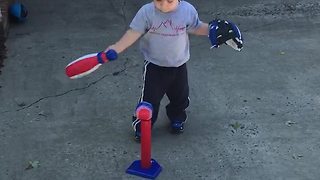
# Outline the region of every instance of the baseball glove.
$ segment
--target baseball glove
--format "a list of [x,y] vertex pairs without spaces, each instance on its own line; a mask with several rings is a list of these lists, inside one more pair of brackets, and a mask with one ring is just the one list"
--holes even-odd
[[240,51],[243,47],[243,39],[240,31],[238,27],[233,23],[229,21],[216,19],[209,23],[209,39],[211,43],[211,48],[217,48],[222,44],[226,44],[233,48],[234,49]]

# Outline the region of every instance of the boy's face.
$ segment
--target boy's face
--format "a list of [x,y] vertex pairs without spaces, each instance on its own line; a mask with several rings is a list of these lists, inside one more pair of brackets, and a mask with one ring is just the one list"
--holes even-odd
[[179,0],[154,0],[154,3],[157,9],[161,10],[160,11],[165,13],[173,11],[176,9],[179,3]]

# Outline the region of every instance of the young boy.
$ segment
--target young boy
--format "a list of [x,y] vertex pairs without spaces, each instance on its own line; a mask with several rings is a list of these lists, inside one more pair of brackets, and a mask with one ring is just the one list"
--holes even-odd
[[[189,46],[189,41],[188,34],[203,35],[208,35],[208,24],[200,21],[196,9],[189,3],[185,1],[175,0],[153,0],[153,1],[141,7],[130,24],[130,28],[122,37],[119,41],[106,49],[113,49],[118,53],[120,53],[130,46],[140,38],[140,47],[145,59],[144,68],[142,92],[139,102],[144,101],[151,103],[153,107],[152,124],[156,122],[158,114],[160,102],[164,95],[166,94],[170,102],[166,107],[166,111],[173,132],[180,133],[184,131],[184,124],[187,118],[185,110],[189,104],[189,91],[186,62],[190,59]],[[134,129],[136,140],[140,141],[140,120],[134,117],[132,125]]]

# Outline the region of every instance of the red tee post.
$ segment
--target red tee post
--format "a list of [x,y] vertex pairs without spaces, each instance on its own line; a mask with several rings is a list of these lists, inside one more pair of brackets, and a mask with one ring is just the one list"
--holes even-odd
[[141,120],[141,167],[146,169],[151,167],[151,124],[152,110],[149,108],[145,106],[141,106],[137,108],[136,112],[137,118]]
[[151,158],[151,130],[152,106],[150,103],[146,102],[142,101],[144,102],[139,103],[136,110],[136,114],[137,118],[141,121],[141,160],[138,160],[134,161],[126,171],[127,173],[143,177],[145,178],[154,179],[158,176],[162,169],[162,167],[158,164],[156,160],[152,159]]

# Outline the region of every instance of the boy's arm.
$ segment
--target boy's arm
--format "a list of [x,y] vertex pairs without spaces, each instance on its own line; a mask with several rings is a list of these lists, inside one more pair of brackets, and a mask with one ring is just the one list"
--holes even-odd
[[192,32],[191,33],[191,34],[198,35],[205,35],[207,36],[209,34],[208,25],[209,24],[205,23],[201,22],[200,26],[198,27],[200,28],[198,28]]
[[130,46],[140,38],[142,34],[139,32],[135,31],[131,29],[128,29],[124,35],[123,35],[119,41],[114,44],[109,46],[106,50],[112,49],[116,51],[118,53],[120,53],[126,49]]

